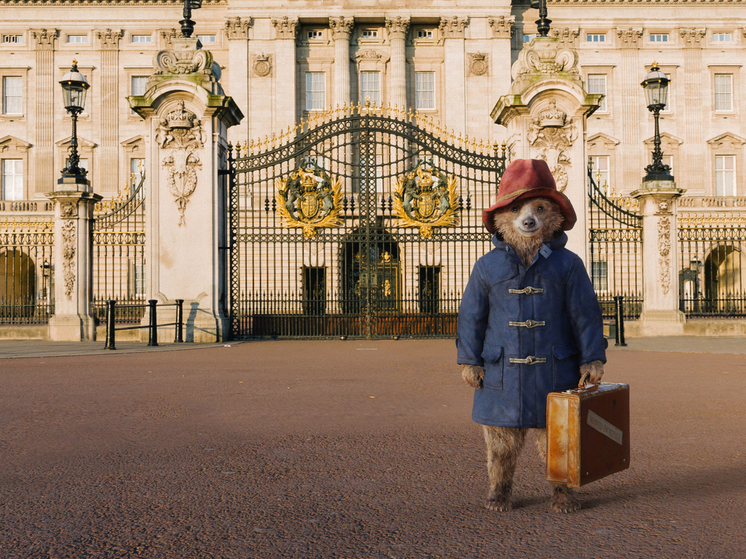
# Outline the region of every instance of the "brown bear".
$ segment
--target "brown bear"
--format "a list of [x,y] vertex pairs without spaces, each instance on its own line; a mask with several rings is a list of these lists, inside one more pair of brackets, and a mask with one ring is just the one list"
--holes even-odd
[[[568,230],[575,224],[576,217],[569,199],[557,189],[546,162],[539,160],[516,160],[509,165],[503,176],[495,205],[484,211],[483,222],[493,236],[494,249],[477,261],[463,295],[459,313],[457,346],[463,379],[475,389],[472,419],[482,425],[487,446],[489,489],[485,506],[490,510],[506,511],[512,508],[511,495],[516,462],[529,429],[535,429],[540,456],[546,461],[546,397],[549,392],[565,390],[583,384],[587,378],[592,384],[600,381],[606,359],[601,312],[595,293],[581,259],[565,248]],[[570,487],[554,483],[549,507],[556,512],[571,512],[580,508],[580,503]]]

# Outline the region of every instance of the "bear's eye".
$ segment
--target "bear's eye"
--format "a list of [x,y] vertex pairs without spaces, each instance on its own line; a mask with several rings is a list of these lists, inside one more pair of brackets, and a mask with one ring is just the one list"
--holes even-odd
[[544,211],[544,207],[541,205],[540,204],[537,208],[537,212],[539,212],[539,213]]
[[519,210],[518,206],[512,206],[510,211],[514,213],[518,213],[519,211]]

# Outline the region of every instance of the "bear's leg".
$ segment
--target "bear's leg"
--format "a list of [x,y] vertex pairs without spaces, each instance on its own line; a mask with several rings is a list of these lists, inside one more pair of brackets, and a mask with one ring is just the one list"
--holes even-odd
[[[573,489],[562,484],[552,484],[552,495],[550,501],[550,507],[552,511],[568,513],[576,511],[581,508],[581,504],[575,495]],[[543,463],[546,467],[547,429],[536,429],[537,436],[536,440],[539,453]]]
[[488,426],[483,426],[485,440],[487,447],[487,462],[489,482],[489,489],[485,507],[490,510],[507,511],[512,508],[511,498],[513,478],[518,456],[525,440],[526,430],[522,429]]

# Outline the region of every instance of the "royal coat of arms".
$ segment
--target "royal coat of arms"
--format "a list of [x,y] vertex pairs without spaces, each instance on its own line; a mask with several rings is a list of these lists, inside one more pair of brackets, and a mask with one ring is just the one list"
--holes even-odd
[[305,238],[313,238],[318,228],[339,226],[343,223],[338,215],[341,201],[341,184],[338,178],[331,176],[312,159],[307,158],[288,177],[277,180],[277,196],[279,212],[283,219],[285,228],[302,228]]
[[456,192],[457,181],[453,175],[449,177],[444,173],[436,168],[429,162],[421,160],[413,170],[398,178],[394,199],[393,211],[400,219],[399,225],[405,227],[418,227],[422,237],[426,239],[432,236],[434,228],[454,225],[458,224],[458,200]]

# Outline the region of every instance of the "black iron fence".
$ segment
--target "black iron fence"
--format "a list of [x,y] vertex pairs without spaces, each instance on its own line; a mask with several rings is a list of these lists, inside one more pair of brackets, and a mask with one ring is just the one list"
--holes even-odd
[[17,216],[0,218],[0,324],[46,324],[54,312],[53,266],[54,236],[54,216]]
[[615,296],[623,296],[623,313],[625,319],[638,319],[641,312],[643,300],[642,219],[635,200],[618,195],[606,184],[599,184],[600,175],[594,176],[593,169],[589,164],[588,172],[589,198],[588,228],[589,234],[589,273],[605,319],[613,319],[616,312]]
[[679,254],[679,277],[680,309],[688,317],[730,318],[737,317],[746,317],[746,280],[744,250],[746,246],[746,214],[734,212],[730,213],[701,213],[681,212],[679,216],[678,238],[680,243]]
[[138,324],[144,316],[145,290],[145,178],[144,171],[140,170],[139,176],[133,178],[126,188],[115,198],[99,202],[94,213],[93,234],[93,289],[92,312],[99,323],[106,323],[108,316],[106,312],[108,300],[117,300],[118,304],[114,316],[117,323]]

